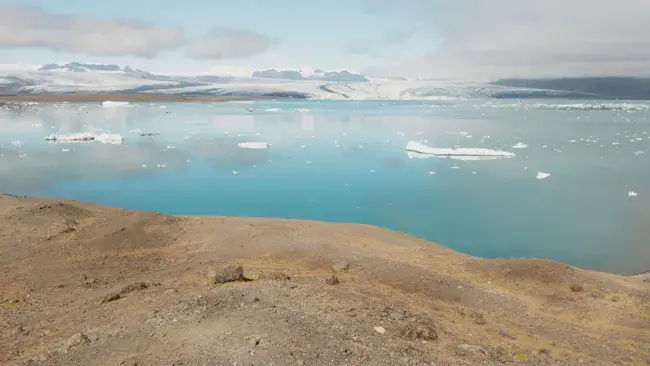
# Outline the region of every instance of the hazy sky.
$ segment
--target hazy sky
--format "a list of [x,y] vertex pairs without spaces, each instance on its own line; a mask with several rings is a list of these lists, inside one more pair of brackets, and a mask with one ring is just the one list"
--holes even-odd
[[235,1],[205,0],[166,1],[160,0],[0,0],[0,63],[37,65],[52,62],[78,61],[125,64],[157,72],[205,72],[210,70],[311,67],[329,69],[347,69],[393,75],[468,78],[488,78],[506,76],[650,75],[650,0],[488,0],[239,0]]

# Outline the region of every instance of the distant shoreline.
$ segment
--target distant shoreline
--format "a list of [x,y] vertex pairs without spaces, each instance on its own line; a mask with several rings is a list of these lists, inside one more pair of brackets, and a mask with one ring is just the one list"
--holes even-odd
[[217,102],[240,101],[265,100],[272,98],[264,97],[222,96],[195,96],[177,95],[155,94],[117,94],[95,93],[76,93],[54,94],[12,95],[0,96],[0,102],[79,102],[77,103],[110,101],[121,102]]

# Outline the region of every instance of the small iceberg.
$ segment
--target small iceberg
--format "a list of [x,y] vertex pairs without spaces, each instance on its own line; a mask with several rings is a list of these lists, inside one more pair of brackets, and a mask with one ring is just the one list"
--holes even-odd
[[278,108],[268,108],[264,110],[267,112],[279,112],[282,110]]
[[495,150],[480,148],[434,148],[411,140],[406,146],[406,150],[422,154],[438,156],[444,156],[448,157],[455,156],[470,156],[489,157],[506,158],[515,157],[514,153],[499,150]]
[[119,101],[104,101],[102,104],[103,107],[106,108],[123,107],[130,106],[130,104],[129,102]]
[[536,178],[542,180],[540,179],[545,179],[549,177],[550,175],[551,177],[551,174],[542,172],[538,172]]
[[528,146],[528,145],[522,142],[519,142],[512,146],[513,149],[520,149],[527,148]]
[[628,193],[628,197],[634,197],[638,196],[638,193],[637,193],[633,191],[629,191]]
[[74,134],[69,134],[51,135],[45,138],[45,141],[63,143],[75,143],[97,141],[102,143],[113,144],[121,144],[123,140],[122,136],[118,134],[109,134],[103,133],[99,134],[91,133],[72,133]]
[[238,147],[242,148],[253,149],[267,149],[268,147],[268,143],[264,142],[243,142],[238,144]]

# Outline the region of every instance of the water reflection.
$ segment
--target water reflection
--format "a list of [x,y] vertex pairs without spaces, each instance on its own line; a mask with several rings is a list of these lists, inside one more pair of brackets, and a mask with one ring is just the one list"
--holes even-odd
[[[0,191],[18,194],[71,197],[124,207],[178,213],[284,217],[368,223],[408,232],[470,254],[493,257],[528,256],[553,258],[586,267],[627,272],[645,269],[650,250],[647,243],[649,212],[650,160],[640,150],[650,153],[649,112],[539,110],[522,108],[479,108],[471,105],[429,108],[406,103],[383,106],[370,102],[353,104],[309,102],[295,103],[262,103],[244,104],[175,104],[163,109],[156,104],[107,109],[94,105],[63,105],[56,108],[41,106],[30,112],[0,114]],[[433,146],[453,146],[501,149],[523,142],[529,146],[510,159],[489,161],[428,158],[404,151],[410,140]],[[51,144],[44,142],[46,135],[79,132],[122,134],[123,144]],[[238,148],[238,142],[261,141],[269,143],[269,148],[257,150]],[[537,170],[553,174],[548,179],[536,180]],[[629,190],[639,192],[639,197],[627,197]],[[142,138],[141,132],[160,134]],[[281,112],[266,112],[267,108],[279,108]]]

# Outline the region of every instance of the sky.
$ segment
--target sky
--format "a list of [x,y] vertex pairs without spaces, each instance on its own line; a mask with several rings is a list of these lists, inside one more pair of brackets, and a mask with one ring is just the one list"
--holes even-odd
[[650,0],[489,0],[273,0],[186,0],[182,1],[136,0],[91,1],[85,0],[0,0],[0,63],[21,66],[75,61],[126,65],[154,72],[179,73],[244,73],[256,69],[279,68],[318,68],[330,70],[346,69],[375,75],[472,79],[507,77],[599,76],[606,75],[650,76]]

